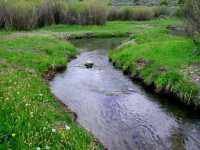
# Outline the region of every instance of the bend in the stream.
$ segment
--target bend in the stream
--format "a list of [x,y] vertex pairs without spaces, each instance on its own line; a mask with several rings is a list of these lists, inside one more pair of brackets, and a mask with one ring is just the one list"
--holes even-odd
[[[109,49],[120,44],[123,39],[117,38],[110,39],[86,39],[73,41],[73,44],[81,49],[81,54],[69,63],[67,71],[61,74],[57,74],[55,78],[51,83],[52,92],[68,106],[78,115],[78,122],[84,127],[90,131],[110,150],[156,150],[169,149],[182,150],[186,149],[191,150],[196,150],[200,149],[200,116],[172,104],[169,99],[160,98],[151,93],[146,92],[142,87],[134,83],[120,71],[115,69],[109,62],[107,55]],[[90,69],[85,68],[84,64],[87,60],[94,61],[94,68]]]

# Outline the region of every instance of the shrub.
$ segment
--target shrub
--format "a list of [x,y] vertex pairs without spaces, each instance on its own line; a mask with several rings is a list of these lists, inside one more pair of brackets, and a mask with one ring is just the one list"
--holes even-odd
[[120,11],[118,8],[114,7],[110,7],[109,9],[108,16],[108,20],[112,21],[115,20],[121,20]]
[[52,24],[66,23],[71,24],[93,24],[100,25],[104,24],[107,20],[107,7],[105,2],[101,2],[97,0],[87,0],[80,2],[72,2],[71,4],[65,0],[34,0],[30,1],[26,0],[0,0],[0,28],[7,28],[11,27],[20,30],[27,30]]
[[68,7],[67,3],[63,0],[56,0],[58,1],[50,0],[44,0],[39,8],[38,13],[39,16],[38,21],[38,26],[43,27],[41,26],[50,25],[55,23],[57,24],[62,23],[64,22],[65,14],[67,11]]
[[13,14],[11,9],[10,8],[11,4],[10,6],[11,2],[10,4],[11,1],[0,0],[0,28],[7,28],[11,26],[12,22],[12,14]]
[[154,19],[152,18],[156,17],[160,16],[160,10],[158,8],[154,7],[151,7],[141,6],[139,7],[124,7],[118,8],[114,7],[111,9],[110,9],[108,17],[109,20],[145,20]]
[[134,20],[146,20],[153,19],[155,15],[155,13],[154,9],[147,7],[138,7],[134,9],[133,10],[133,17],[132,15],[133,19]]
[[199,18],[200,14],[200,0],[186,0],[185,5],[185,15],[187,19],[192,26],[195,31],[200,31],[200,16]]
[[175,16],[176,15],[178,17],[182,17],[180,18],[184,17],[184,11],[183,7],[178,7],[176,10]]
[[35,6],[35,4],[29,1],[19,1],[15,3],[12,3],[10,6],[11,17],[12,19],[12,24],[11,24],[15,29],[20,30],[26,30],[31,29],[35,27],[36,27],[38,18],[37,13],[37,6]]
[[107,8],[106,3],[95,0],[89,0],[85,1],[76,3],[73,3],[69,5],[68,10],[65,17],[65,21],[64,22],[68,24],[79,24],[84,25],[91,24],[102,25],[106,23],[107,19]]
[[160,6],[167,6],[169,4],[168,1],[169,0],[160,0]]
[[5,25],[5,1],[1,0],[0,1],[0,28],[3,28]]
[[181,5],[183,5],[185,2],[185,0],[178,0],[178,4]]
[[98,1],[99,0],[88,0],[86,3],[87,9],[88,7],[89,15],[89,20],[90,18],[89,24],[95,24],[100,25],[105,24],[105,23],[107,19],[107,15],[108,11],[107,13],[108,7],[107,9],[106,3]]
[[14,0],[4,1],[6,0],[1,0],[0,3],[1,4],[0,9],[0,27],[3,27],[8,28],[13,27],[17,29],[30,29],[36,26],[37,22],[37,8],[36,8],[34,3],[33,2],[20,0],[21,1]]

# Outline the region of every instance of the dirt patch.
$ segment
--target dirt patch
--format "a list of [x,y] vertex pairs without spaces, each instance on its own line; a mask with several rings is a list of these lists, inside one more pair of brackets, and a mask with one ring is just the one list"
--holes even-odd
[[67,67],[65,66],[67,65],[55,65],[57,66],[53,66],[49,67],[48,71],[44,73],[43,77],[44,77],[45,80],[50,81],[54,78],[57,73],[61,73],[65,71]]

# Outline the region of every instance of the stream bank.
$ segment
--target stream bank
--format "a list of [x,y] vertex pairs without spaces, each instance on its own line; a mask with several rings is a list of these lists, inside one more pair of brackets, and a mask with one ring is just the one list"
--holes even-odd
[[[110,150],[127,150],[134,149],[138,150],[161,149],[177,149],[198,150],[200,147],[200,119],[198,114],[189,111],[167,102],[171,101],[166,98],[160,98],[153,94],[145,91],[142,87],[135,84],[127,77],[123,75],[120,71],[115,69],[109,61],[108,55],[108,50],[120,44],[124,40],[110,39],[89,39],[83,39],[72,41],[75,46],[80,48],[80,55],[69,63],[68,68],[64,73],[57,74],[50,84],[52,92],[78,116],[77,121],[85,128],[92,132],[92,134],[102,142],[104,146]],[[94,67],[90,69],[85,68],[84,63],[88,60],[94,61]]]
[[[195,109],[200,109],[200,94],[199,73],[199,69],[190,66],[199,66],[200,62],[200,57],[194,54],[195,46],[192,40],[188,37],[177,36],[169,33],[171,32],[167,29],[161,29],[146,31],[143,33],[135,34],[133,38],[137,41],[133,43],[130,42],[117,48],[114,50],[110,51],[109,57],[110,59],[116,67],[122,70],[130,76],[134,80],[139,80],[143,82],[145,86],[152,87],[156,93],[161,93],[176,98],[180,102]],[[191,68],[193,69],[191,72]]]

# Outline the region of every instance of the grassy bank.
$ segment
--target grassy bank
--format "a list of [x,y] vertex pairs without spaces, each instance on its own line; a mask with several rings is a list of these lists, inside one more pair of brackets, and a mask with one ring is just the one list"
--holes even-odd
[[[129,32],[134,33],[132,38],[135,38],[138,44],[131,44],[116,50],[112,51],[110,56],[117,66],[129,71],[134,75],[138,74],[145,79],[145,82],[149,84],[153,82],[157,85],[157,90],[161,90],[165,86],[172,90],[176,89],[180,93],[179,89],[187,91],[183,95],[184,99],[191,96],[189,103],[193,103],[193,98],[197,90],[197,86],[192,82],[188,76],[184,77],[180,73],[182,69],[195,62],[199,63],[199,57],[192,55],[193,48],[195,47],[190,39],[186,38],[173,36],[168,34],[167,26],[173,24],[182,23],[176,19],[157,19],[148,21],[127,21],[123,22],[119,21],[109,22],[102,26],[91,25],[87,26],[77,25],[54,25],[50,26],[30,32],[0,31],[0,106],[0,149],[34,149],[38,148],[45,149],[49,148],[54,149],[100,149],[99,145],[95,144],[94,138],[72,121],[70,115],[57,101],[52,95],[49,90],[48,85],[42,78],[44,74],[50,67],[54,67],[58,65],[65,65],[77,52],[75,48],[67,42],[62,40],[66,35],[70,34],[79,36],[83,34],[90,33],[103,37],[117,33],[123,34]],[[170,82],[169,86],[164,85]],[[176,88],[171,86],[176,84]],[[62,37],[58,40],[56,37]],[[136,64],[140,64],[138,68]],[[198,100],[195,104],[199,104]],[[192,88],[192,95],[190,93]]]
[[200,88],[196,81],[192,80],[190,76],[185,74],[183,70],[188,67],[200,63],[200,56],[195,55],[194,52],[195,46],[191,39],[186,37],[182,37],[171,35],[165,27],[158,25],[153,28],[139,32],[134,32],[136,33],[132,39],[135,39],[136,42],[130,42],[121,46],[117,49],[110,52],[110,57],[116,66],[126,72],[130,74],[133,79],[138,79],[142,80],[145,84],[149,86],[153,86],[156,92],[163,92],[172,95],[176,97],[182,102],[188,105],[200,106],[200,100],[197,94],[200,92]]
[[84,25],[64,25],[62,24],[58,25],[54,25],[48,26],[38,30],[38,31],[53,32],[59,32],[76,33],[91,32],[95,33],[102,32],[132,32],[136,33],[137,32],[141,32],[145,29],[148,30],[153,28],[159,28],[163,27],[164,28],[168,26],[169,25],[177,24],[181,23],[181,21],[174,18],[168,18],[166,19],[157,19],[146,21],[116,21],[108,22],[104,25],[100,26],[94,25],[82,26]]
[[52,149],[99,149],[100,147],[94,142],[94,138],[86,131],[81,128],[71,119],[70,114],[66,112],[64,108],[57,102],[50,92],[48,85],[42,78],[43,73],[47,71],[50,66],[62,65],[66,64],[69,59],[76,54],[76,49],[70,44],[64,41],[62,41],[50,36],[28,36],[26,35],[18,37],[13,37],[8,40],[7,38],[3,39],[4,32],[1,36],[0,45],[0,106],[1,104],[0,113],[0,149]]

